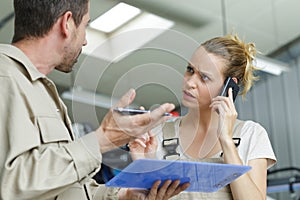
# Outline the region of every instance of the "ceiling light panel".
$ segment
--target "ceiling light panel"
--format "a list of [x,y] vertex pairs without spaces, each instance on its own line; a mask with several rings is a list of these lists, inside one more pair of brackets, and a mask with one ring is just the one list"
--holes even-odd
[[122,26],[129,21],[141,13],[141,10],[137,8],[127,4],[121,2],[108,11],[106,12],[90,23],[90,27],[106,33],[110,33]]

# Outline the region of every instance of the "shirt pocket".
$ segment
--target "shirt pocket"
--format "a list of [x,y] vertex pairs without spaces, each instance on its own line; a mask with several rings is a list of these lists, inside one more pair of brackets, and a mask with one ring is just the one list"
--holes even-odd
[[37,117],[37,123],[40,134],[41,140],[42,143],[46,143],[61,142],[65,141],[65,142],[73,140],[72,139],[68,129],[64,123],[63,124],[62,120],[55,117],[47,116],[41,116]]

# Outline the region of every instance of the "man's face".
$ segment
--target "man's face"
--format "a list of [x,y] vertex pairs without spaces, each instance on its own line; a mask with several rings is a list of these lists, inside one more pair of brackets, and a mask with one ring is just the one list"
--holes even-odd
[[81,53],[82,49],[83,46],[87,45],[86,34],[86,27],[87,27],[90,20],[90,7],[88,4],[88,12],[84,15],[80,24],[78,27],[76,27],[74,21],[71,22],[74,28],[72,33],[71,36],[70,42],[64,47],[64,52],[63,59],[60,65],[57,66],[56,69],[63,72],[71,72],[75,63],[77,62],[78,58]]

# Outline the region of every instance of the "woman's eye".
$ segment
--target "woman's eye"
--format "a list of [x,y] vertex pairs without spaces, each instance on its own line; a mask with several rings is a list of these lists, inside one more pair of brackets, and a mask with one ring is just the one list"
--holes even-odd
[[186,71],[192,74],[194,73],[194,71],[192,67],[191,66],[187,66],[187,67]]
[[205,81],[209,80],[209,77],[203,74],[202,73],[201,77],[203,81]]

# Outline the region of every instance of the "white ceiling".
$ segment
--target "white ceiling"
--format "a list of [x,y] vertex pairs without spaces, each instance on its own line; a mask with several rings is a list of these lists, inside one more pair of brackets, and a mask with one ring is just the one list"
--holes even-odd
[[[300,27],[298,23],[300,16],[300,0],[294,0],[187,0],[183,1],[167,0],[124,0],[128,3],[147,11],[174,21],[175,25],[168,31],[151,41],[140,49],[129,54],[115,64],[104,60],[82,55],[73,73],[67,75],[55,71],[50,76],[58,85],[69,88],[74,84],[88,90],[107,95],[117,97],[129,88],[134,87],[138,92],[136,102],[149,108],[153,105],[168,101],[178,104],[180,100],[182,74],[185,70],[186,62],[198,44],[210,38],[232,32],[237,34],[247,42],[254,41],[259,51],[266,55],[276,50],[285,44],[300,36]],[[120,1],[113,0],[91,0],[91,18],[94,19],[112,7]],[[0,30],[0,42],[9,43],[12,37],[13,29],[13,24],[12,20]],[[12,0],[1,0],[0,13],[0,20],[13,11]],[[140,37],[146,36],[147,32],[141,32]]]

